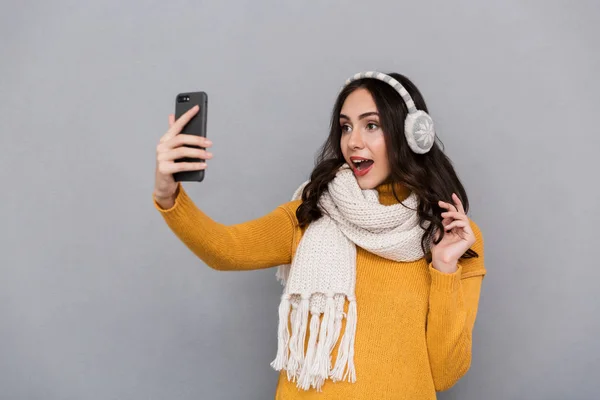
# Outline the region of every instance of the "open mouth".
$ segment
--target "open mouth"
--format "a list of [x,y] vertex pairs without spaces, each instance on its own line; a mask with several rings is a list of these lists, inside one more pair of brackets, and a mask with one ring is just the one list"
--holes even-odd
[[374,164],[373,160],[360,157],[352,157],[350,158],[352,165],[353,171],[356,176],[363,176],[367,174],[370,170]]
[[373,165],[373,160],[366,159],[362,159],[358,160],[359,159],[351,161],[353,164],[355,169],[359,171],[362,171],[367,169]]

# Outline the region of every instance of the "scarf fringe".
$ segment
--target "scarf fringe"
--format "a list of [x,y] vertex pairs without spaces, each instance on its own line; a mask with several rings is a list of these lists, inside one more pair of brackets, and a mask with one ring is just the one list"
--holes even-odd
[[[290,356],[286,369],[289,381],[296,381],[299,377],[301,369],[304,363],[304,358],[305,340],[308,320],[309,308],[309,298],[302,298],[297,309],[292,311],[294,319],[291,319],[292,327],[292,333],[289,346]],[[288,323],[287,319],[282,320],[279,321],[279,325]]]
[[[335,307],[335,303],[332,295],[328,296],[327,295],[326,306],[318,339],[317,352],[316,358],[311,370],[311,374],[315,375],[324,380],[327,379],[331,364],[331,354],[337,338],[334,338]],[[325,353],[325,349],[327,349],[327,353]]]
[[335,382],[345,380],[349,377],[348,381],[352,383],[356,382],[356,376],[354,362],[353,358],[354,354],[354,340],[356,329],[357,316],[356,301],[355,299],[349,299],[349,304],[344,335],[341,341],[335,366],[331,373],[332,380]]
[[[341,333],[343,312],[336,312],[335,304],[333,295],[327,295],[325,308],[321,318],[321,314],[310,309],[310,298],[303,297],[298,306],[290,301],[290,294],[285,294],[282,299],[279,309],[278,342],[278,349],[276,357],[270,365],[277,371],[286,370],[289,381],[296,382],[298,388],[308,390],[312,387],[320,392],[324,383],[328,378],[334,381],[347,380],[352,383],[356,381],[356,375],[354,363],[354,346],[356,330],[357,315],[356,302],[355,298],[348,298],[349,303],[345,330],[339,346],[335,367],[332,368],[332,353]],[[289,321],[292,326],[291,338],[288,327]],[[305,344],[307,330],[308,332],[308,345]]]
[[[299,358],[297,354],[296,345],[297,341],[294,335],[297,335],[299,323],[297,325],[296,320],[298,317],[298,305],[294,303],[292,305],[292,310],[290,315],[290,319],[292,326],[292,331],[297,333],[292,333],[292,337],[289,342],[289,349],[290,353],[287,365],[281,366],[287,370],[287,374],[288,380],[293,382],[296,378],[296,372],[300,366],[299,362]],[[287,318],[284,322],[288,323]],[[279,324],[281,325],[281,319]]]
[[290,269],[290,265],[281,265],[277,267],[276,276],[276,280],[280,282],[284,287],[286,283],[289,278]]
[[[290,335],[288,323],[284,324],[280,323],[278,329],[278,351],[275,360],[270,364],[275,370],[280,370],[287,365],[289,355],[288,346],[290,338]],[[279,321],[288,321],[290,312],[290,296],[285,293],[282,297],[279,309]]]
[[320,317],[319,313],[314,312],[311,316],[309,339],[305,360],[300,373],[299,382],[299,387],[305,390],[309,390],[313,382],[313,377],[311,373],[312,366],[315,356],[317,344],[317,337],[320,325]]

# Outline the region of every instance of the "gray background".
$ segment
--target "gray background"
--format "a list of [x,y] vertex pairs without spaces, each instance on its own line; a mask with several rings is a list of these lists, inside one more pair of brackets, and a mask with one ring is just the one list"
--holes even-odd
[[0,17],[0,183],[0,399],[267,399],[273,396],[278,374],[268,366],[275,354],[277,310],[280,289],[272,270],[226,274],[209,269],[187,250],[169,230],[151,204],[156,143],[165,130],[178,91],[205,90],[209,95],[208,133],[215,144],[205,183],[185,185],[195,202],[213,218],[228,225],[261,216],[285,201],[309,174],[317,148],[326,137],[331,107],[341,83],[355,72],[370,69],[405,72],[420,87],[438,124],[438,130],[472,200],[471,214],[485,233],[488,271],[474,335],[474,357],[470,373],[440,399],[593,399],[599,392],[600,349],[597,289],[600,278],[597,245],[600,200],[597,123],[598,93],[600,3],[592,1],[419,2],[395,1],[360,2],[322,1],[318,3],[262,1],[208,2],[60,2],[3,2]]

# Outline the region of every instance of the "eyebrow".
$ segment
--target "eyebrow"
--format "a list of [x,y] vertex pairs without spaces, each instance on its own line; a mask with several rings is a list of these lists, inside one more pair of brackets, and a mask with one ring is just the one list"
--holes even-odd
[[[360,120],[367,117],[372,116],[374,115],[379,116],[378,112],[377,112],[371,111],[373,112],[362,113],[364,114],[359,115],[358,119]],[[349,120],[351,119],[347,116],[343,114],[340,114],[340,119],[345,119]]]

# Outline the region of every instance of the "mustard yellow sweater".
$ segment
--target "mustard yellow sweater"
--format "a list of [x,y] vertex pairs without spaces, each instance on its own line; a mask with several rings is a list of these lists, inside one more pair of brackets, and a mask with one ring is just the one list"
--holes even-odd
[[[423,259],[415,262],[399,263],[379,257],[357,247],[357,267],[356,292],[358,319],[355,342],[355,363],[358,379],[355,383],[326,381],[321,392],[299,390],[294,382],[289,382],[284,370],[280,375],[275,396],[275,400],[310,399],[328,400],[333,399],[405,399],[415,400],[436,399],[435,392],[450,388],[468,371],[471,362],[472,330],[475,322],[482,281],[485,274],[483,238],[476,224],[470,221],[477,239],[473,247],[480,257],[460,261],[457,272],[449,274],[439,272]],[[180,185],[175,205],[166,210],[155,204],[169,226],[185,245],[210,267],[219,270],[247,270],[267,268],[290,262],[303,232],[294,214],[301,201],[287,202],[261,218],[230,226],[217,223],[196,207]],[[382,205],[396,203],[389,184],[377,187]],[[401,200],[407,197],[409,193],[401,189]],[[273,358],[278,344],[273,342]],[[338,349],[334,349],[333,360]],[[272,309],[277,313],[277,305]]]

